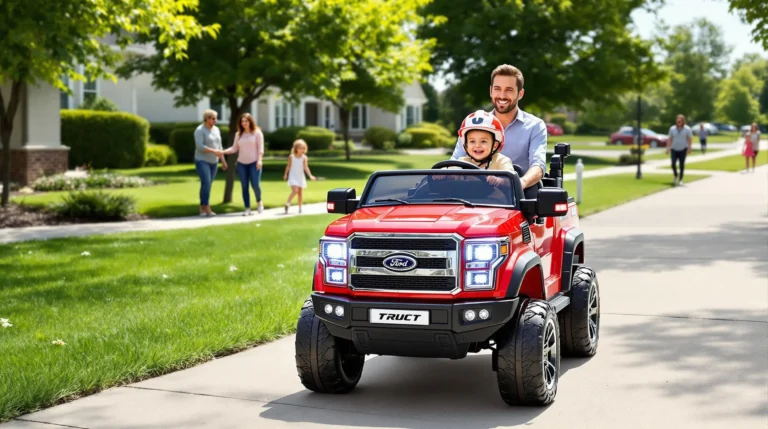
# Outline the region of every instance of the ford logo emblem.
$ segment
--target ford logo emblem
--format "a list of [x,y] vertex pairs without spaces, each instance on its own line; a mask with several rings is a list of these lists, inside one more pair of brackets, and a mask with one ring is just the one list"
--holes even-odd
[[417,263],[416,259],[406,255],[392,255],[387,257],[383,261],[383,266],[387,269],[392,271],[403,272],[412,270],[417,267]]

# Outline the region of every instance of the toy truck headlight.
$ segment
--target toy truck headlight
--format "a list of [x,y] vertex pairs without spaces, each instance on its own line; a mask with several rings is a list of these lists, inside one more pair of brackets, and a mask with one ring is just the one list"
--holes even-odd
[[324,239],[320,239],[320,258],[325,268],[324,277],[327,284],[343,286],[347,285],[347,263],[348,259],[347,242],[340,239]]
[[464,290],[493,290],[495,283],[495,271],[498,266],[505,258],[509,250],[508,239],[506,237],[497,239],[466,240],[464,247]]

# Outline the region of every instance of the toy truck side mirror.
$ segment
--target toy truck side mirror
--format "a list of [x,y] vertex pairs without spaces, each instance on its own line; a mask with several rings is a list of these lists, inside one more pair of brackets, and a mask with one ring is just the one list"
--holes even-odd
[[356,190],[353,188],[336,188],[329,191],[327,195],[327,213],[333,213],[346,214],[353,213],[357,208],[359,201],[356,197]]
[[561,216],[568,213],[568,195],[567,191],[561,188],[539,188],[536,199],[527,199],[521,200],[521,208],[524,214],[530,218],[534,215],[541,217],[548,217]]

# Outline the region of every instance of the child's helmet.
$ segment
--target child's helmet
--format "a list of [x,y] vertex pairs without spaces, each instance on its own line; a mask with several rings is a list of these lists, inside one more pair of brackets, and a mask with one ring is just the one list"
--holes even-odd
[[[458,134],[462,141],[465,151],[471,158],[480,163],[488,162],[495,154],[502,150],[505,141],[504,134],[504,130],[500,120],[491,113],[481,110],[477,110],[466,117],[463,121],[458,131]],[[470,130],[481,130],[489,132],[494,136],[494,140],[500,144],[493,148],[487,158],[482,160],[478,160],[471,156],[467,150],[466,135]]]

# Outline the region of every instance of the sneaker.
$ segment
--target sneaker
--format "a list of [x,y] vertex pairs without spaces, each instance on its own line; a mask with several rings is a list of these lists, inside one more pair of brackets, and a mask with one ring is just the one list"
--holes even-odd
[[203,212],[201,212],[200,214],[199,212],[199,217],[206,217],[208,216],[207,213]]
[[251,214],[251,210],[250,208],[246,208],[245,213],[244,211],[243,216],[250,216]]
[[211,212],[207,214],[207,217],[213,217],[217,215],[215,212]]
[[298,213],[302,213],[302,208],[300,207],[299,206]]
[[285,211],[285,214],[288,214],[288,209],[289,211],[290,204],[286,203],[284,207]]
[[258,213],[262,213],[263,211],[263,203],[261,202],[259,202],[257,207]]
[[678,186],[684,186],[684,184],[683,180],[680,180],[678,184]]

